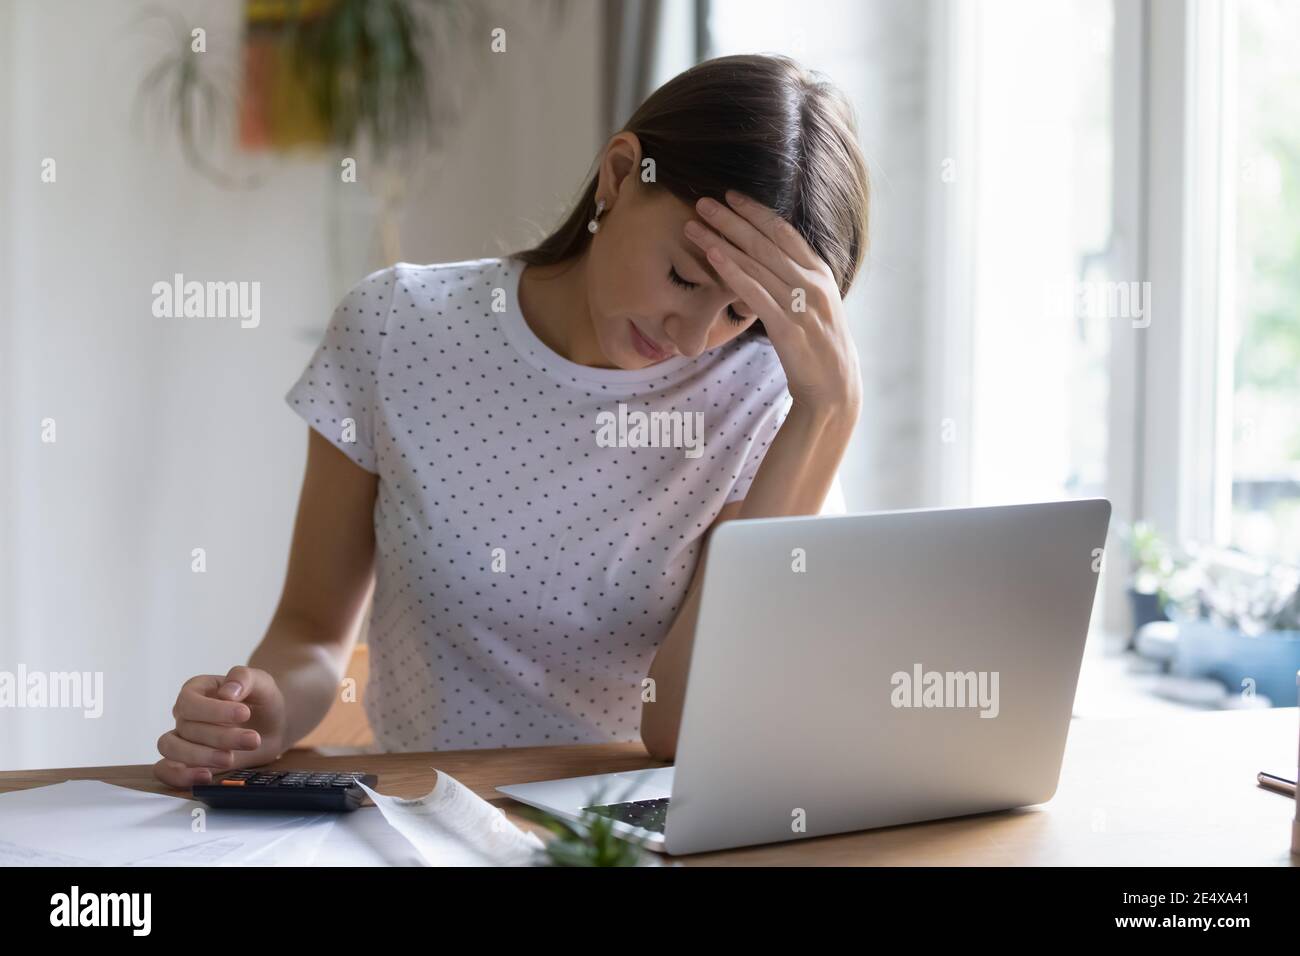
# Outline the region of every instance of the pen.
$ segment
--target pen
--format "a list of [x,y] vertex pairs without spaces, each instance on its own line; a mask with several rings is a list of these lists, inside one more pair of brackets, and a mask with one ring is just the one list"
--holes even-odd
[[[1291,854],[1295,857],[1300,857],[1300,800],[1296,800],[1295,815],[1292,822],[1291,845]],[[1298,695],[1300,697],[1300,671],[1297,671],[1296,676]],[[1297,773],[1297,779],[1300,779],[1300,766],[1298,766]],[[1293,797],[1295,796],[1294,781],[1291,792]]]
[[1296,791],[1296,782],[1267,772],[1258,772],[1257,781],[1262,786],[1287,795],[1294,798]]

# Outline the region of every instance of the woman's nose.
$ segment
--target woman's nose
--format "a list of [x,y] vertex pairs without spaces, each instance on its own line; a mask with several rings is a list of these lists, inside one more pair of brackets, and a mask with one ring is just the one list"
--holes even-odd
[[665,331],[677,350],[686,357],[695,358],[705,350],[712,321],[704,317],[689,318],[679,315],[671,315],[665,322]]

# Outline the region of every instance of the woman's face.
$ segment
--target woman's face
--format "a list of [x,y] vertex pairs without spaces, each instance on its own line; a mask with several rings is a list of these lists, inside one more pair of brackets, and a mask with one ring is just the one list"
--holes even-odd
[[642,183],[636,175],[627,175],[621,183],[615,200],[600,217],[600,228],[589,248],[586,271],[587,295],[595,334],[604,356],[616,367],[629,370],[641,369],[679,355],[695,357],[740,335],[758,318],[717,276],[698,246],[685,237],[683,227],[689,220],[701,221],[692,207],[665,189]]

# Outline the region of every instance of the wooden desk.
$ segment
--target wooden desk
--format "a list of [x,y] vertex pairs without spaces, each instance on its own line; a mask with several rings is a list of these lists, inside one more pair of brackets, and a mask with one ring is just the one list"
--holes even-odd
[[[1288,850],[1295,801],[1257,786],[1254,774],[1263,769],[1295,772],[1300,720],[1296,707],[1263,711],[1195,713],[1137,719],[1077,720],[1072,723],[1059,791],[1049,803],[1034,808],[679,858],[685,864],[762,865],[1296,865]],[[292,751],[274,766],[287,768],[360,769],[379,773],[381,792],[410,796],[425,794],[435,783],[434,767],[442,768],[497,806],[509,809],[518,805],[494,792],[495,785],[657,766],[637,744],[614,744],[352,757],[323,757],[309,751]],[[0,792],[86,777],[155,792],[176,793],[153,780],[149,766],[0,772]],[[534,827],[511,813],[520,826]]]

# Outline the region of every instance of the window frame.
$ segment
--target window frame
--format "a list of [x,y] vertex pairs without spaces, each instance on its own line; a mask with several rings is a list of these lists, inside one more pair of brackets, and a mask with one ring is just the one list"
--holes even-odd
[[[1126,593],[1131,566],[1116,534],[1122,525],[1143,519],[1178,547],[1228,544],[1232,518],[1233,383],[1231,354],[1218,346],[1234,336],[1236,143],[1218,132],[1232,125],[1236,10],[1233,0],[1114,0],[1112,236],[1104,264],[1115,278],[1150,282],[1150,325],[1142,329],[1114,322],[1110,346],[1106,493],[1114,515],[1102,588],[1102,625],[1117,631],[1130,625]],[[962,312],[975,290],[969,229],[975,209],[961,191],[938,191],[928,213],[936,274],[927,306],[925,427],[937,429],[947,409],[969,409],[974,392],[969,315]],[[961,99],[971,95],[979,51],[972,42],[971,18],[979,14],[971,0],[935,0],[931,36],[931,164],[967,151],[974,135]],[[937,505],[960,506],[971,501],[970,436],[960,436],[954,448],[927,441],[926,496]]]
[[[1236,137],[1222,133],[1235,127],[1236,4],[1231,0],[1205,0],[1185,5],[1167,0],[1145,0],[1151,4],[1153,34],[1164,41],[1151,63],[1150,107],[1156,114],[1177,111],[1181,123],[1170,131],[1181,156],[1171,154],[1174,147],[1153,150],[1147,176],[1155,181],[1178,178],[1182,194],[1151,200],[1149,247],[1165,272],[1150,278],[1172,288],[1177,281],[1176,311],[1170,309],[1152,341],[1177,360],[1167,369],[1149,362],[1148,412],[1144,423],[1149,440],[1160,432],[1177,433],[1176,457],[1151,457],[1144,492],[1147,515],[1158,530],[1181,546],[1226,546],[1231,542],[1234,387],[1232,350],[1220,346],[1236,339],[1236,173],[1238,165]],[[1179,202],[1176,216],[1155,202],[1173,203]]]

